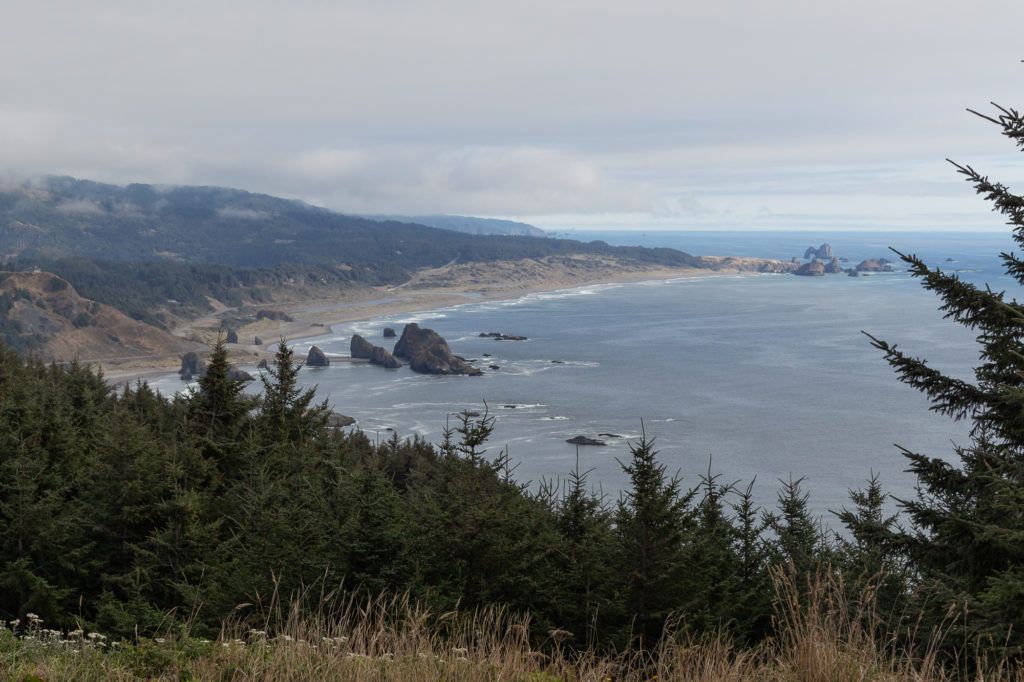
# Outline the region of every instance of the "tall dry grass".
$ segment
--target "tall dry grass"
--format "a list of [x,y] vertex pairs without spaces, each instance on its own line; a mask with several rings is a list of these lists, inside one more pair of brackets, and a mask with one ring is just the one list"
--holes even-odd
[[[870,589],[852,599],[839,578],[821,573],[805,586],[783,570],[777,574],[776,637],[755,647],[738,648],[722,635],[697,638],[669,637],[652,652],[631,650],[610,656],[574,651],[565,646],[566,633],[552,632],[544,643],[531,643],[529,617],[492,607],[465,612],[432,613],[403,596],[372,599],[321,597],[316,609],[309,610],[307,594],[282,607],[276,600],[258,616],[227,623],[217,642],[183,638],[125,643],[107,648],[87,645],[87,635],[80,635],[80,646],[7,635],[0,639],[0,675],[14,680],[110,680],[161,679],[274,681],[329,680],[492,681],[548,682],[554,680],[594,681],[701,680],[838,682],[860,680],[928,682],[963,678],[939,665],[935,646],[917,653],[904,649],[897,638],[886,635],[875,610]],[[988,674],[974,673],[969,678],[1024,681],[1024,676],[1004,664]]]

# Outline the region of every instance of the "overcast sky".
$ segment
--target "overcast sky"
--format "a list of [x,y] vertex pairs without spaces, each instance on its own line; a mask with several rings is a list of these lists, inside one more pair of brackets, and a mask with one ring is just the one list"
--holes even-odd
[[715,229],[999,229],[1002,224],[943,161],[949,155],[1009,182],[1024,181],[1024,158],[993,128],[963,111],[996,102],[1024,108],[1024,1],[734,1],[382,0],[190,2],[53,2],[0,0],[0,172],[7,176],[57,173],[119,183],[216,184],[293,197],[347,212],[456,213],[518,218],[549,228],[588,227]]

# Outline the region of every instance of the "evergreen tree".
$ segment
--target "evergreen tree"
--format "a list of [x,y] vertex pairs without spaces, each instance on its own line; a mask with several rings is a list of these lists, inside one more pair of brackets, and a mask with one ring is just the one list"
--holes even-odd
[[[971,443],[954,449],[960,464],[901,448],[918,480],[917,498],[900,502],[909,517],[911,528],[896,537],[920,576],[919,605],[929,617],[926,623],[937,629],[955,619],[957,627],[945,627],[947,644],[969,650],[1004,647],[1014,657],[1024,652],[1024,494],[1024,306],[989,287],[980,288],[938,268],[930,268],[917,256],[898,254],[926,289],[937,293],[946,317],[976,332],[981,362],[975,369],[973,381],[953,377],[879,339],[871,338],[902,381],[927,394],[935,411],[972,422]],[[966,165],[952,164],[994,208],[1008,219],[1017,246],[1024,246],[1024,198]],[[1017,111],[998,107],[994,116],[977,114],[1000,127],[1002,133],[1024,149],[1024,120]],[[1024,285],[1024,261],[1011,252],[1000,254],[1007,274]]]
[[720,484],[717,476],[712,473],[709,460],[709,470],[702,478],[695,510],[695,526],[691,541],[687,547],[687,565],[685,599],[681,607],[685,625],[691,632],[708,632],[716,630],[734,630],[739,622],[735,619],[742,599],[741,562],[737,550],[740,533],[726,513],[725,498],[732,490],[732,486]]
[[802,582],[806,580],[822,562],[825,547],[824,536],[820,524],[812,517],[807,504],[808,493],[804,492],[801,479],[779,480],[781,486],[778,493],[778,512],[768,517],[768,528],[776,534],[778,558],[790,564],[797,578]]
[[770,617],[772,606],[772,585],[769,570],[774,553],[771,546],[765,537],[769,524],[762,511],[753,501],[753,480],[746,488],[737,494],[738,499],[733,504],[735,536],[735,549],[738,563],[736,581],[736,604],[733,611],[736,634],[747,641],[758,641],[767,635],[771,624]]
[[282,338],[276,352],[273,364],[259,377],[264,388],[260,406],[261,425],[272,441],[301,444],[318,433],[326,423],[328,412],[326,401],[315,406],[316,388],[302,390],[298,385],[298,377],[301,366],[294,358],[294,352]]
[[567,490],[557,506],[558,528],[561,541],[559,554],[561,590],[553,605],[557,610],[553,618],[559,627],[574,633],[578,645],[594,646],[599,643],[603,627],[619,615],[614,593],[615,577],[613,565],[607,560],[615,548],[611,514],[601,498],[587,489],[587,471],[580,471],[578,451],[576,465],[569,477]]
[[630,460],[620,464],[630,480],[630,488],[620,500],[616,516],[616,527],[618,538],[618,564],[620,568],[625,608],[632,618],[631,631],[644,647],[653,647],[660,638],[668,618],[685,600],[685,575],[692,567],[688,565],[685,545],[694,526],[693,492],[682,493],[680,477],[667,477],[664,466],[658,463],[653,441],[644,434],[638,443],[630,445]]
[[899,603],[908,580],[907,567],[895,540],[898,529],[898,515],[886,513],[885,506],[887,496],[883,491],[878,475],[872,474],[865,489],[849,491],[853,509],[844,508],[838,512],[833,512],[847,530],[848,536],[837,536],[839,559],[850,585],[856,589],[875,589],[878,594],[879,605],[889,612],[893,612]]
[[188,401],[188,421],[189,431],[196,441],[196,445],[204,458],[213,464],[211,471],[217,478],[211,484],[223,490],[231,479],[237,479],[242,473],[245,463],[245,453],[251,424],[250,413],[255,400],[245,395],[243,383],[231,378],[227,347],[223,338],[219,337],[214,345],[205,374],[199,379],[198,389]]

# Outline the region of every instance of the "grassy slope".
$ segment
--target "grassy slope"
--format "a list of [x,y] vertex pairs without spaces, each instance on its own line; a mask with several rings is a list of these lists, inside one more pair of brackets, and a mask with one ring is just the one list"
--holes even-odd
[[[300,617],[297,606],[265,615],[254,625],[228,624],[217,642],[181,636],[113,643],[96,634],[47,631],[43,622],[0,629],[0,674],[15,680],[214,680],[237,679],[266,681],[333,680],[436,680],[552,682],[556,680],[614,680],[624,682],[647,680],[767,680],[772,681],[835,680],[934,681],[960,679],[955,668],[942,668],[928,651],[916,656],[885,645],[886,639],[875,631],[878,621],[872,616],[870,592],[863,595],[862,610],[855,613],[845,606],[849,601],[840,584],[823,579],[804,591],[782,576],[777,582],[779,635],[774,639],[748,649],[714,637],[696,641],[679,636],[647,652],[632,650],[609,655],[575,650],[570,632],[552,631],[538,650],[525,637],[530,619],[492,608],[469,613],[430,614],[404,599],[349,600],[336,604],[321,602],[321,612],[330,616]],[[1022,680],[1021,673],[996,663],[982,677],[988,680]]]

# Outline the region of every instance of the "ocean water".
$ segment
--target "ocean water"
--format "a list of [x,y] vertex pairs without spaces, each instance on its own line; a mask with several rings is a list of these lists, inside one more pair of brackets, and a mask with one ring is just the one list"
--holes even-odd
[[[914,482],[894,444],[940,457],[952,457],[952,443],[966,443],[967,426],[931,412],[926,398],[900,383],[861,331],[883,338],[955,375],[970,379],[978,351],[972,333],[941,317],[938,300],[904,271],[856,278],[839,275],[807,279],[789,275],[715,276],[587,287],[339,325],[324,336],[296,343],[301,354],[314,343],[329,353],[347,354],[353,332],[390,349],[394,341],[381,338],[382,328],[415,321],[442,334],[457,354],[501,367],[480,377],[437,377],[355,363],[305,369],[300,377],[374,438],[418,435],[437,443],[451,413],[487,409],[497,420],[490,453],[507,449],[519,481],[562,480],[578,461],[593,486],[615,501],[626,482],[620,463],[642,430],[655,438],[662,462],[692,486],[709,470],[726,482],[751,483],[760,504],[773,505],[780,480],[803,478],[812,509],[824,518],[848,502],[848,492],[877,472],[887,490],[898,496],[912,495]],[[987,283],[1013,295],[1017,286],[1001,274],[998,253],[1013,246],[1005,234],[949,234],[665,233],[574,233],[575,237],[612,243],[669,246],[698,254],[758,256],[788,258],[826,240],[852,265],[867,257],[891,256],[888,246],[916,254],[975,283]],[[564,442],[568,437],[610,433],[606,447],[577,447]],[[530,337],[526,342],[493,341],[477,335],[490,330]],[[182,384],[173,375],[153,382],[164,393],[181,389]]]

